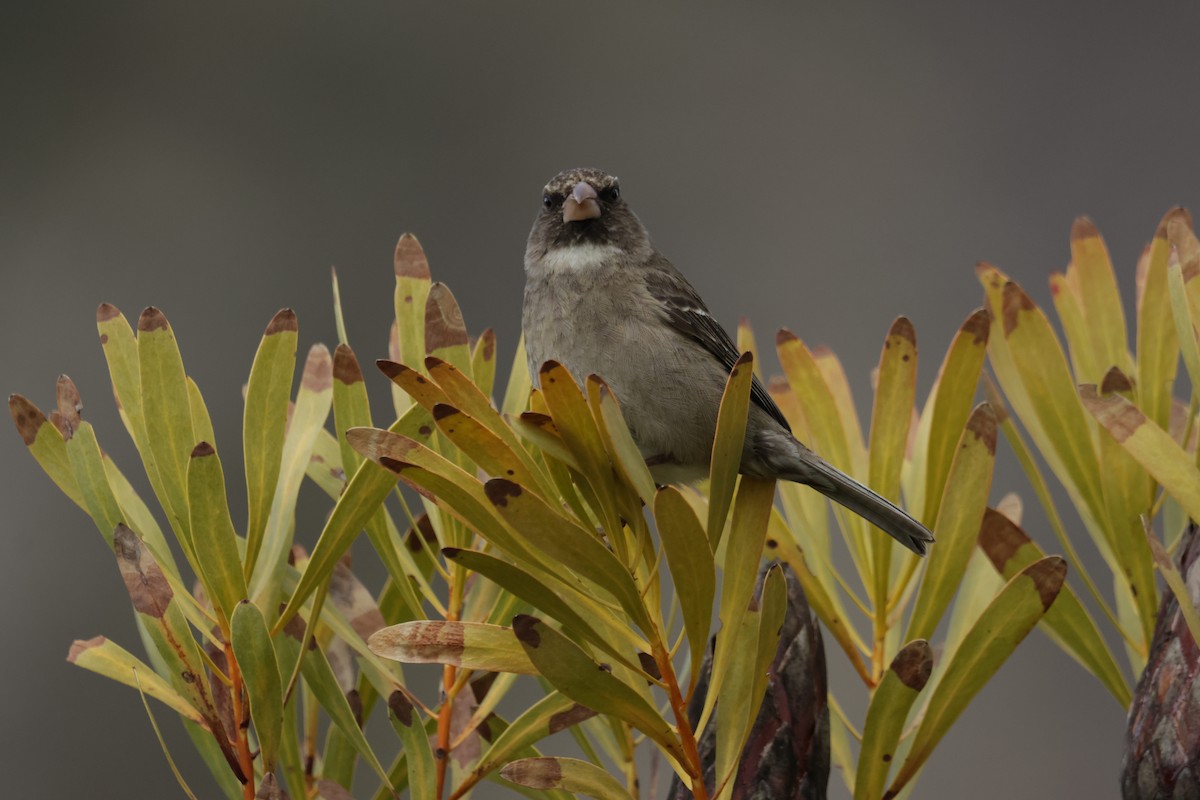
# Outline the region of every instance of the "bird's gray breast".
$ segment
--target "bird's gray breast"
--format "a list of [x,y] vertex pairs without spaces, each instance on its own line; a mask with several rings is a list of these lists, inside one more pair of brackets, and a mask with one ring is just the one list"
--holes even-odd
[[638,270],[626,267],[590,264],[581,269],[557,263],[556,268],[529,270],[522,321],[531,375],[537,386],[539,368],[547,359],[562,363],[581,385],[591,373],[602,377],[617,396],[626,420],[645,458],[664,465],[660,472],[677,478],[702,474],[707,466],[724,375],[714,362],[667,326],[660,304],[651,297]]

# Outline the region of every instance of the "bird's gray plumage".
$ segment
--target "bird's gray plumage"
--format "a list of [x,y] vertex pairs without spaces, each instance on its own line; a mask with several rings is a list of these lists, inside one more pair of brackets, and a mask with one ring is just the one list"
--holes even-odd
[[[543,205],[530,234],[525,255],[526,285],[522,324],[530,369],[535,382],[543,362],[561,362],[581,384],[591,373],[601,376],[615,393],[634,438],[658,482],[689,482],[707,474],[720,399],[729,373],[740,354],[734,342],[681,273],[652,245],[646,230],[621,197],[617,180],[599,170],[579,169],[559,173],[543,190]],[[921,555],[933,538],[925,527],[887,500],[829,465],[792,436],[786,419],[758,380],[754,379],[741,472],[808,484],[870,521]]]

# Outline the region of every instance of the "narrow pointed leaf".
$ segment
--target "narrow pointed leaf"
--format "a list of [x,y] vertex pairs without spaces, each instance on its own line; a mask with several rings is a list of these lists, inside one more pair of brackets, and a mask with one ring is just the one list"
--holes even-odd
[[425,338],[425,313],[431,286],[430,271],[424,251],[415,236],[406,232],[398,241],[394,255],[394,270],[396,278],[395,295],[395,312],[398,336],[399,360],[407,364],[419,364],[426,353]]
[[519,785],[537,789],[561,789],[600,800],[630,800],[630,795],[618,781],[602,768],[582,760],[558,757],[525,758],[508,764],[501,771],[502,777]]
[[[616,397],[605,383],[600,382],[598,390],[598,416],[602,436],[613,463],[629,485],[635,488],[643,503],[649,505],[654,502],[656,484],[625,422]],[[589,390],[592,382],[600,380],[593,375],[589,380]]]
[[933,651],[927,641],[920,639],[909,642],[899,651],[872,696],[863,730],[863,738],[854,785],[856,800],[874,800],[882,795],[908,712],[928,681],[933,665]]
[[513,630],[539,673],[557,690],[581,705],[619,718],[631,724],[658,744],[667,755],[679,763],[684,762],[681,746],[672,728],[653,707],[634,690],[594,661],[581,649],[563,635],[536,618],[519,614],[514,620]]
[[426,304],[425,319],[425,342],[426,354],[453,365],[470,377],[471,371],[471,355],[466,327],[459,305],[448,287],[440,282],[436,282],[431,285]]
[[556,691],[551,691],[514,720],[495,740],[481,758],[479,763],[473,770],[474,775],[482,777],[505,764],[512,755],[546,737],[554,734],[595,716],[595,712],[577,703]]
[[228,622],[235,608],[248,594],[238,550],[237,537],[231,521],[225,494],[224,476],[219,457],[209,443],[201,442],[193,450],[187,476],[189,506],[191,510],[190,527],[199,570],[205,589],[222,619]]
[[1174,384],[1179,362],[1179,339],[1173,324],[1167,271],[1170,247],[1167,237],[1167,227],[1170,220],[1186,212],[1177,208],[1168,213],[1160,223],[1151,244],[1138,264],[1137,367],[1138,404],[1155,424],[1164,429],[1170,425],[1171,388]]
[[436,797],[436,770],[434,756],[431,748],[430,739],[420,713],[401,691],[393,691],[388,699],[389,718],[400,737],[408,768],[407,774],[410,794],[413,797]]
[[367,644],[376,655],[406,663],[446,664],[476,670],[525,674],[536,674],[535,670],[524,650],[513,636],[511,628],[480,623],[430,620],[403,623],[383,628],[371,635]]
[[199,712],[151,668],[115,643],[101,636],[88,640],[76,640],[70,648],[67,660],[71,663],[136,689],[159,700],[185,718],[201,725],[205,724]]
[[[1127,708],[1131,697],[1130,688],[1093,620],[1069,585],[1064,584],[1055,603],[1047,612],[1041,623],[1044,631],[1064,650],[1101,681],[1123,708]],[[979,536],[979,546],[999,574],[1007,581],[1024,568],[1046,556],[1021,528],[999,512],[987,509]]]
[[141,314],[138,324],[138,348],[142,398],[147,437],[164,490],[173,526],[176,530],[187,531],[188,511],[186,493],[186,474],[190,453],[198,440],[194,437],[187,380],[175,336],[165,316],[157,308],[149,307]]
[[971,701],[1050,607],[1059,593],[1066,574],[1066,563],[1062,558],[1051,556],[1036,562],[1015,575],[1004,587],[968,633],[933,690],[907,756],[884,797],[893,797],[912,779],[928,758],[937,744]]
[[88,510],[72,469],[62,433],[49,421],[43,413],[26,398],[19,394],[11,394],[9,398],[10,415],[18,432],[30,453],[50,478],[69,499],[86,512]]
[[245,600],[236,607],[232,619],[232,648],[244,681],[252,719],[265,769],[274,771],[279,748],[283,722],[283,686],[276,654],[264,619],[258,608]]
[[654,501],[655,519],[679,601],[690,651],[690,662],[693,666],[693,683],[702,661],[707,643],[716,585],[715,567],[708,539],[702,526],[678,489],[670,486],[658,491]]
[[929,557],[925,575],[921,582],[906,635],[907,640],[930,639],[957,590],[975,544],[987,504],[995,458],[996,434],[996,418],[989,405],[985,403],[977,407],[963,431],[956,456],[946,483],[945,496],[934,530],[938,543]]
[[532,384],[528,366],[524,343],[523,333],[518,342],[506,387],[501,409],[504,414],[516,415],[527,409]]
[[[1082,304],[1096,365],[1103,372],[1114,366],[1128,372],[1131,368],[1127,347],[1125,318],[1115,274],[1107,248],[1095,224],[1087,217],[1079,217],[1072,225],[1071,236],[1072,268],[1076,271]],[[1098,381],[1099,375],[1092,377],[1078,376],[1080,382]]]
[[496,336],[493,329],[487,328],[479,337],[472,351],[471,374],[477,387],[489,399],[493,394],[496,369]]
[[734,495],[734,490],[742,459],[753,377],[753,355],[744,352],[734,365],[728,378],[719,409],[710,465],[709,488],[709,507],[707,530],[711,547],[715,551],[722,537],[728,512]]
[[276,314],[266,327],[252,365],[246,392],[243,422],[243,441],[248,507],[246,563],[251,564],[257,559],[279,475],[289,400],[295,366],[298,331],[296,316],[292,309],[283,309]]

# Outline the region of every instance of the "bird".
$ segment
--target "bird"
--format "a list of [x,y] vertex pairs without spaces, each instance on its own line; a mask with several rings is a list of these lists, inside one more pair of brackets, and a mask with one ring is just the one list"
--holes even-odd
[[[685,276],[654,246],[646,229],[627,203],[617,178],[599,169],[577,168],[560,172],[544,186],[539,210],[527,240],[522,325],[530,374],[536,385],[541,367],[551,361],[561,364],[580,383],[593,374],[600,376],[617,398],[631,434],[658,485],[693,482],[707,475],[720,402],[730,372],[741,353]],[[745,475],[786,480],[810,486],[880,528],[912,551],[923,556],[935,538],[925,526],[887,499],[825,461],[795,437],[778,406],[755,377],[739,471]]]

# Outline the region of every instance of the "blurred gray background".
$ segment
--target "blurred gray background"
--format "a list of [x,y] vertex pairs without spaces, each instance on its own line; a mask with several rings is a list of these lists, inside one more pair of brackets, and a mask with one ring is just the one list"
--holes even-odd
[[[240,390],[264,324],[281,305],[298,310],[302,345],[335,341],[328,268],[338,266],[350,338],[364,362],[383,355],[391,302],[391,250],[403,230],[418,233],[437,277],[453,286],[473,332],[494,326],[507,361],[519,330],[524,240],[546,178],[565,167],[594,164],[614,172],[661,248],[688,274],[724,323],[748,314],[765,345],[780,325],[840,353],[865,412],[871,370],[891,319],[908,314],[919,332],[922,399],[955,328],[981,300],[972,266],[982,258],[1000,265],[1048,306],[1047,274],[1066,265],[1068,228],[1076,214],[1090,214],[1104,232],[1130,298],[1136,257],[1169,206],[1200,202],[1195,46],[1200,8],[1192,4],[960,4],[748,4],[354,3],[72,4],[8,0],[0,11],[0,354],[4,386],[50,408],[57,374],[75,378],[102,443],[132,476],[141,472],[115,411],[92,317],[98,302],[113,302],[132,319],[149,303],[163,307],[176,330],[188,368],[206,394],[221,446],[240,447]],[[179,797],[135,693],[64,663],[70,640],[103,633],[138,651],[127,595],[92,523],[57,492],[11,432],[0,437],[2,507],[0,757],[6,795],[28,797]],[[942,743],[921,779],[917,797],[1115,797],[1125,714],[1093,680],[1038,633],[1008,662]],[[859,689],[842,660],[830,655],[831,682],[860,721]],[[210,791],[167,711],[155,707],[198,790]],[[994,496],[1016,489],[1033,504],[1026,482],[1004,457]],[[315,501],[297,536],[312,542],[327,506]],[[239,458],[228,459],[235,520],[241,517]],[[387,407],[383,377],[368,374],[381,422]],[[1049,531],[1031,515],[1030,532],[1053,550]],[[832,797],[846,794],[834,775]]]

